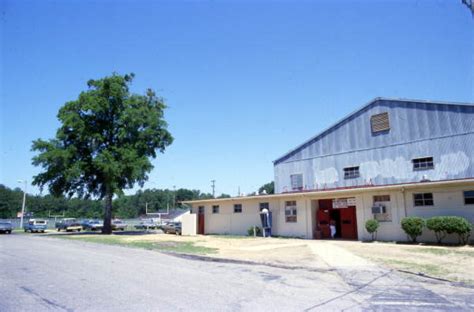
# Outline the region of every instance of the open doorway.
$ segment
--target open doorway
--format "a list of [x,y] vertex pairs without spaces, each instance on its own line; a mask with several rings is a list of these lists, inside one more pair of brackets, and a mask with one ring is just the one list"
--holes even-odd
[[338,209],[330,209],[329,213],[330,217],[330,225],[333,221],[335,223],[336,229],[336,233],[334,238],[341,238],[341,217],[340,210]]
[[331,222],[335,223],[336,229],[335,238],[346,239],[357,239],[357,231],[356,208],[355,206],[340,206],[341,200],[337,200],[339,204],[335,206],[333,203],[333,199],[325,199],[323,200],[318,200],[318,204],[316,216],[316,233],[315,237],[325,239],[331,238],[330,227]]

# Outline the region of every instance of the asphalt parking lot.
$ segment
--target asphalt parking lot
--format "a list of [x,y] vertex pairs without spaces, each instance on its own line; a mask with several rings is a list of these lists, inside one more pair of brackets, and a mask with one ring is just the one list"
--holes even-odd
[[206,261],[187,259],[153,251],[50,238],[44,235],[0,235],[0,311],[154,311],[158,310],[175,311],[248,311],[252,310],[281,311],[356,311],[376,310],[405,311],[472,311],[474,307],[474,290],[469,288],[459,288],[437,283],[429,283],[380,268],[367,269],[363,267],[347,270],[334,268],[325,270],[285,269],[270,266]]

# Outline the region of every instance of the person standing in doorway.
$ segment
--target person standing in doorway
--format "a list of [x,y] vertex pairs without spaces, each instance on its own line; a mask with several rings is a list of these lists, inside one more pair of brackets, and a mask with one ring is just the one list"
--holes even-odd
[[336,227],[335,222],[336,221],[332,220],[330,222],[330,232],[331,238],[333,238],[334,240],[336,233]]

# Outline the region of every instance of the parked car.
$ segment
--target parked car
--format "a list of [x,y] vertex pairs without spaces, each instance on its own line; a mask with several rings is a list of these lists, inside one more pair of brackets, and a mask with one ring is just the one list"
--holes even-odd
[[160,226],[154,222],[150,219],[146,219],[141,221],[140,222],[140,223],[134,226],[136,230],[137,229],[146,229],[144,230],[152,229],[156,229]]
[[30,231],[31,233],[36,232],[40,232],[44,233],[47,228],[47,222],[46,220],[36,219],[30,219],[24,226],[24,231],[26,232]]
[[82,230],[82,226],[80,222],[79,222],[74,218],[65,218],[58,222],[56,222],[55,227],[56,228],[58,232],[62,230],[69,231],[76,231],[80,232]]
[[6,222],[2,221],[1,223],[0,221],[0,233],[4,233],[11,234],[12,230],[12,226],[11,222]]
[[181,235],[181,233],[182,227],[181,222],[170,222],[161,226],[161,228],[165,234],[174,234]]
[[113,220],[112,221],[112,230],[119,230],[123,231],[127,228],[127,224],[125,223],[121,220],[117,219]]
[[82,223],[82,226],[84,230],[88,230],[95,231],[102,230],[103,226],[103,222],[98,220],[87,220]]

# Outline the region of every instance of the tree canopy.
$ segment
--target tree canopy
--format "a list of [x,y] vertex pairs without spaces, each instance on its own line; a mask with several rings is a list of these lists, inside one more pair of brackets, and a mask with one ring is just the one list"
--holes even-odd
[[56,196],[66,195],[70,197],[75,195],[81,198],[95,197],[99,199],[105,199],[103,233],[111,233],[112,199],[114,195],[121,195],[124,188],[131,188],[137,183],[142,186],[153,167],[149,158],[155,158],[157,151],[162,152],[172,143],[173,138],[167,129],[167,124],[164,118],[165,103],[149,88],[144,95],[133,94],[128,90],[135,75],[112,75],[101,79],[88,81],[88,90],[81,92],[76,100],[68,102],[59,110],[58,117],[61,124],[54,139],[46,140],[38,139],[33,142],[32,150],[40,153],[33,158],[33,164],[42,167],[43,171],[34,177],[33,184],[41,187],[48,186],[50,193]]
[[258,192],[261,193],[265,190],[267,194],[274,194],[274,181],[267,183],[260,187]]

